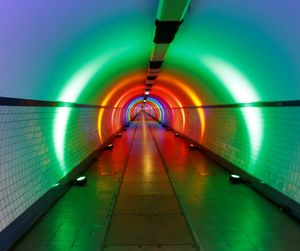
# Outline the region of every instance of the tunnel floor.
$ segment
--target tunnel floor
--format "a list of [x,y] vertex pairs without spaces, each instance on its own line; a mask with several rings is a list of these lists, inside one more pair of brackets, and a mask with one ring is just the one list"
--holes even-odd
[[43,218],[36,224],[14,250],[87,250],[113,250],[117,251],[134,250],[195,250],[199,243],[201,250],[238,251],[250,250],[255,251],[300,250],[300,225],[252,189],[244,185],[233,185],[228,182],[228,173],[202,153],[188,149],[186,141],[163,129],[159,124],[142,113],[122,136],[114,140],[114,149],[104,152],[85,174],[89,183],[83,187],[71,187]]

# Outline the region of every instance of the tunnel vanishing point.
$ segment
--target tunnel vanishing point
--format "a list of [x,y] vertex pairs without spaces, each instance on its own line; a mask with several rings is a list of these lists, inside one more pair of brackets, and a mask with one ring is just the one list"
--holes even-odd
[[296,0],[279,1],[199,0],[118,0],[60,1],[17,0],[0,2],[0,250],[35,251],[83,250],[132,251],[156,250],[187,251],[192,250],[217,251],[287,251],[300,250],[300,31],[300,3]]

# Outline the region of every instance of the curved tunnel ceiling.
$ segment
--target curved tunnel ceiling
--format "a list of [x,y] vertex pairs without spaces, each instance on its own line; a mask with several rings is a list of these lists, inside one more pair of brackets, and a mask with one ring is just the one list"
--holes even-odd
[[[80,1],[59,3],[15,0],[0,3],[0,27],[1,31],[0,50],[1,81],[0,96],[92,104],[128,109],[126,117],[131,109],[143,107],[143,97],[149,62],[154,45],[153,40],[155,29],[154,20],[160,15],[162,3],[167,1],[146,1],[134,0],[105,2],[94,0],[87,3]],[[146,109],[156,110],[160,117],[171,108],[178,108],[211,104],[221,104],[263,101],[292,100],[298,98],[300,93],[299,48],[300,33],[298,28],[299,18],[297,0],[283,2],[267,0],[246,3],[235,0],[193,0],[188,6],[184,21],[168,49],[163,65],[150,94]],[[251,110],[243,109],[241,113],[247,127],[253,156],[259,152],[264,124],[259,110]],[[64,143],[64,130],[55,130],[56,127],[65,128],[70,113],[60,109],[55,120],[54,137],[57,142]],[[200,141],[205,130],[205,118],[203,110],[197,109],[200,120]],[[99,121],[99,135],[101,140],[101,121],[104,112],[100,110]],[[59,159],[63,159],[63,150],[58,147],[57,152]],[[184,127],[186,116],[182,111],[180,120]],[[174,10],[181,4],[174,4]]]
[[[0,43],[1,65],[1,96],[7,96],[47,100],[58,100],[82,103],[113,105],[122,92],[121,82],[127,79],[129,84],[133,86],[141,86],[142,93],[144,79],[129,81],[136,76],[145,76],[153,44],[154,26],[159,1],[142,1],[136,0],[103,2],[94,0],[84,3],[80,1],[57,3],[35,1],[27,2],[19,0],[13,2],[5,1],[0,4],[0,19],[1,39]],[[299,22],[297,0],[283,2],[266,0],[258,2],[241,3],[237,0],[206,0],[204,1],[192,1],[175,40],[171,45],[162,68],[162,75],[158,77],[156,86],[173,90],[173,79],[180,79],[183,84],[189,86],[202,102],[206,104],[297,99],[300,93],[298,85],[300,78],[299,63],[299,30],[297,26]],[[120,84],[120,89],[111,101],[104,102],[105,96]],[[182,106],[195,105],[190,99],[181,99]],[[288,83],[290,91],[285,91]]]

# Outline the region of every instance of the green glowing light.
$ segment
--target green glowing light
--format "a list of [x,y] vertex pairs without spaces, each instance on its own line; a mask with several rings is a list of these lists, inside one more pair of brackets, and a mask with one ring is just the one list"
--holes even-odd
[[82,181],[86,179],[86,177],[84,176],[82,176],[76,179],[78,181]]
[[252,102],[259,101],[259,99],[256,93],[252,88],[253,84],[236,68],[228,63],[218,58],[211,56],[204,56],[199,59],[204,62],[204,64],[208,66],[209,69],[213,71],[216,76],[226,87],[231,93],[237,102],[242,103]]
[[[58,100],[66,102],[76,102],[79,96],[83,90],[86,86],[98,72],[102,69],[105,64],[115,56],[120,53],[125,49],[119,49],[112,52],[107,52],[106,54],[102,55],[93,61],[87,64],[83,67],[71,77],[69,81],[67,81],[66,85],[58,99]],[[68,122],[70,116],[71,108],[66,107],[62,107],[57,109],[55,118],[54,123],[53,136],[54,134],[54,144],[56,155],[58,159],[61,168],[64,174],[67,174],[67,168],[64,155],[65,141],[66,130]]]
[[[242,103],[252,102],[259,101],[259,97],[252,87],[253,83],[236,68],[234,66],[223,60],[212,56],[202,56],[198,59],[211,71],[212,71],[216,78],[222,83],[223,83],[228,90],[237,102]],[[261,112],[258,108],[246,107],[242,109],[243,117],[245,119],[251,145],[252,156],[254,161],[256,160],[261,147],[263,131],[263,124]]]
[[60,165],[63,171],[64,176],[67,173],[64,158],[64,143],[65,139],[66,127],[70,112],[70,108],[64,107],[60,108],[57,108],[55,120],[54,125],[53,136],[54,134],[54,143],[56,155],[58,159]]

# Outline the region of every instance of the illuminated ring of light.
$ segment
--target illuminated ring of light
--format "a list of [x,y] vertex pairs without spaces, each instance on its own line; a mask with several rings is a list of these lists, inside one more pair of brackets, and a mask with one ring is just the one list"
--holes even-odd
[[[118,91],[124,87],[128,86],[131,83],[137,82],[143,80],[145,77],[144,73],[139,73],[134,75],[123,79],[115,84],[115,86],[106,94],[104,99],[101,104],[102,106],[106,106],[110,100]],[[104,113],[104,109],[100,109],[98,116],[98,132],[99,138],[101,143],[103,143],[102,126],[102,122]]]
[[[112,114],[111,119],[112,128],[115,130],[119,129],[120,128],[116,128],[114,127],[115,117],[115,110],[117,109],[121,109],[117,106],[119,106],[121,102],[122,101],[126,98],[125,97],[129,96],[129,92],[136,91],[134,90],[139,90],[141,89],[140,86],[136,86],[136,87],[130,89],[130,91],[125,92],[117,101],[114,106]],[[119,115],[119,120],[117,121],[121,121],[121,113],[123,112],[120,112]],[[129,121],[128,119],[127,121]]]
[[[144,104],[142,101],[143,101],[143,97],[140,97],[136,98],[132,101],[129,104],[126,110],[126,117],[129,121],[130,118],[130,115],[131,111],[135,106],[136,105]],[[163,117],[162,112],[163,114],[163,110],[159,104],[155,99],[154,103],[153,100],[148,100],[150,101],[145,104],[148,106],[152,108],[150,109],[153,109],[150,104],[150,103],[158,108],[154,109],[157,110],[159,114],[159,119],[162,119]]]
[[[105,64],[124,51],[126,49],[120,49],[118,50],[110,51],[100,56],[94,60],[87,64],[81,68],[67,81],[66,86],[61,93],[58,98],[59,101],[68,102],[76,102],[81,93],[85,87],[89,84],[92,79],[97,73],[104,68]],[[68,174],[64,155],[66,130],[68,122],[72,108],[65,107],[61,107],[56,109],[54,120],[53,133],[53,138],[55,151],[59,164],[64,175]]]
[[[184,132],[186,123],[186,117],[183,109],[182,108],[182,104],[176,96],[170,91],[162,86],[157,85],[156,87],[155,85],[154,94],[156,90],[157,91],[162,90],[158,93],[163,93],[168,95],[168,96],[172,97],[172,98],[176,104],[176,107],[180,107],[181,114],[182,118],[182,128],[181,132]],[[174,119],[174,110],[172,109],[172,114]],[[172,108],[172,106],[170,107]]]
[[[222,59],[211,56],[200,56],[199,59],[202,64],[213,73],[220,82],[224,84],[235,100],[239,103],[243,103],[259,101],[258,95],[252,87],[253,85],[241,71]],[[261,113],[258,108],[244,107],[246,108],[242,108],[242,112],[247,128],[249,137],[251,144],[251,148],[253,164],[256,160],[261,147],[262,142],[263,128],[263,122]]]
[[[165,114],[165,110],[162,103],[157,100],[157,99],[152,96],[147,98],[147,104],[148,102],[154,104],[154,107],[157,107],[152,109],[156,109],[159,113],[159,121],[165,121],[166,116]],[[163,100],[168,104],[169,107],[170,105],[167,100]]]
[[[163,100],[166,104],[166,109],[173,111],[172,112],[172,118],[173,118],[175,117],[174,112],[174,111],[175,110],[171,109],[172,107],[173,107],[171,103],[170,104],[170,100],[166,99],[162,99],[159,95],[155,94],[154,95],[152,91],[152,94],[150,98],[153,97],[156,99],[161,100]],[[164,122],[166,122],[165,119]],[[167,109],[169,108],[170,108],[170,109]]]
[[[165,121],[165,109],[164,109],[162,104],[156,99],[152,97],[148,97],[147,99],[147,103],[153,104],[154,108],[151,109],[156,109],[158,112],[158,117],[159,121]],[[167,102],[166,100],[165,102]]]
[[[154,94],[153,93],[151,97],[148,97],[148,99],[150,99],[154,97],[155,97],[154,99],[164,100],[164,102],[168,105],[164,108],[168,109],[167,108],[172,108],[172,105],[168,99],[163,99],[158,95]],[[175,110],[171,109],[172,115],[172,120],[175,116],[174,113],[174,111]],[[166,117],[165,114],[163,119],[165,119],[161,122],[166,122]],[[162,111],[164,111],[166,110],[162,108]],[[160,104],[159,101],[158,104]]]
[[158,119],[160,121],[162,121],[164,116],[163,116],[160,108],[159,107],[155,107],[149,102],[147,102],[144,108],[144,109],[147,113],[147,110],[151,116]]
[[134,106],[138,104],[139,103],[143,103],[142,100],[143,102],[143,97],[139,97],[129,102],[131,103],[128,104],[128,108],[126,110],[125,114],[126,114],[125,116],[128,122],[129,120],[130,122],[131,117],[130,116],[130,112]]
[[[156,100],[152,98],[148,97],[147,100],[148,102],[154,105],[157,109],[159,113],[159,119],[161,122],[164,118],[165,117],[163,108],[160,103]],[[130,112],[133,106],[139,102],[141,102],[143,101],[143,97],[139,97],[130,102],[126,111],[126,117],[129,121],[130,119]]]
[[[163,78],[160,74],[160,79],[162,79],[172,83],[179,87],[190,97],[196,107],[197,106],[202,105],[201,101],[193,91],[186,85],[177,79],[173,77],[169,76],[163,76]],[[103,105],[105,106],[108,102],[115,94],[118,90],[132,82],[135,82],[144,78],[144,74],[140,73],[128,78],[122,80],[118,83],[116,83],[116,85],[106,96],[102,104]],[[205,126],[205,118],[204,114],[203,109],[197,109],[201,123],[201,133],[200,142],[202,139],[204,134]],[[104,111],[104,109],[100,109],[99,115],[98,118],[98,130],[100,141],[102,142],[103,137],[102,136],[102,132],[101,128]],[[174,116],[174,111],[172,110],[173,118]]]
[[[156,108],[156,110],[160,111],[162,115],[161,116],[160,121],[165,122],[166,118],[165,111],[167,108],[171,108],[172,106],[168,99],[163,99],[160,97],[156,95],[150,95],[147,100],[155,104],[158,108]],[[174,113],[172,113],[172,114],[174,118]],[[160,99],[161,101],[161,102],[159,101]]]
[[[176,86],[181,89],[182,89],[182,92],[187,94],[188,96],[192,101],[194,106],[201,106],[202,104],[201,100],[193,90],[187,84],[176,78],[172,76],[165,74],[161,74],[158,80],[164,81],[172,84]],[[201,123],[200,144],[202,140],[205,132],[205,124],[206,126],[204,110],[202,108],[198,108],[200,109],[197,109],[198,115],[200,119]]]

